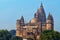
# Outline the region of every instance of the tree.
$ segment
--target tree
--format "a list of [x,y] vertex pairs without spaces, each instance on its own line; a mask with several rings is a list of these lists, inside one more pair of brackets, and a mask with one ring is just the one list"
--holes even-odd
[[23,38],[22,37],[14,36],[10,39],[13,40],[23,40]]
[[6,30],[0,30],[0,40],[9,40],[11,37],[10,33]]
[[27,40],[34,40],[31,38],[27,38]]
[[12,36],[15,36],[16,34],[16,30],[11,30],[9,31]]
[[56,31],[48,30],[41,32],[40,37],[40,39],[38,40],[60,40],[60,33]]

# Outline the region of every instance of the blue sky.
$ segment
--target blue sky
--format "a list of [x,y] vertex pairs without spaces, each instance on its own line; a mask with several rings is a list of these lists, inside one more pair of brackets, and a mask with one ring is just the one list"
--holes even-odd
[[54,30],[59,31],[60,33],[59,29],[60,31],[60,17],[59,19],[60,15],[60,0],[0,0],[0,31],[2,29],[13,30],[11,29],[16,29],[16,20],[18,19],[23,15],[25,19],[25,22],[27,22],[31,19],[33,18],[34,14],[36,11],[40,6],[40,5],[42,1],[45,11],[47,17],[49,12],[53,15],[55,23],[54,21]]

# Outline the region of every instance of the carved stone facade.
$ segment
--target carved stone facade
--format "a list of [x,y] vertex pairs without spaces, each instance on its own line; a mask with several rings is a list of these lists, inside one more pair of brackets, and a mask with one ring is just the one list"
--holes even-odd
[[40,7],[34,15],[34,17],[28,22],[30,23],[25,23],[24,21],[24,17],[22,15],[21,19],[18,19],[16,23],[16,36],[23,37],[24,39],[29,38],[29,37],[34,39],[35,40],[36,37],[36,40],[38,36],[39,38],[39,34],[44,30],[54,30],[54,21],[52,15],[49,13],[48,17],[46,18],[45,12],[43,7],[42,2]]

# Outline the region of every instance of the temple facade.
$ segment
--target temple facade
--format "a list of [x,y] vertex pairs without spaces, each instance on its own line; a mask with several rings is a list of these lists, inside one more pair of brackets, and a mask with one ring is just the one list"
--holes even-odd
[[[16,21],[16,36],[23,37],[25,40],[26,38],[31,38],[35,40],[38,39],[38,38],[41,32],[45,30],[54,30],[54,20],[53,20],[53,16],[49,13],[48,17],[46,18],[46,15],[43,7],[42,2],[39,9],[37,9],[36,13],[34,14],[34,17],[28,23],[25,23],[24,18],[22,15],[21,19],[19,19]],[[35,38],[37,38],[35,39]]]

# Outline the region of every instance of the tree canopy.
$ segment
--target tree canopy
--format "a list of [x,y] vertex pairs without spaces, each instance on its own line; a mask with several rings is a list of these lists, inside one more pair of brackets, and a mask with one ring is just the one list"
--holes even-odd
[[[41,31],[40,38],[39,40],[60,40],[60,33],[56,31],[50,30],[46,30],[42,32]],[[11,35],[9,31],[5,30],[0,30],[0,40],[23,40],[23,38],[22,37],[12,36]],[[27,40],[34,40],[31,38],[27,38]]]
[[11,37],[10,33],[6,30],[0,30],[0,40],[9,40]]
[[42,32],[41,31],[40,38],[39,40],[60,40],[60,33],[56,31],[50,30],[46,30]]
[[23,38],[21,37],[15,36],[10,39],[12,40],[23,40]]
[[27,38],[27,40],[34,40],[31,38]]

